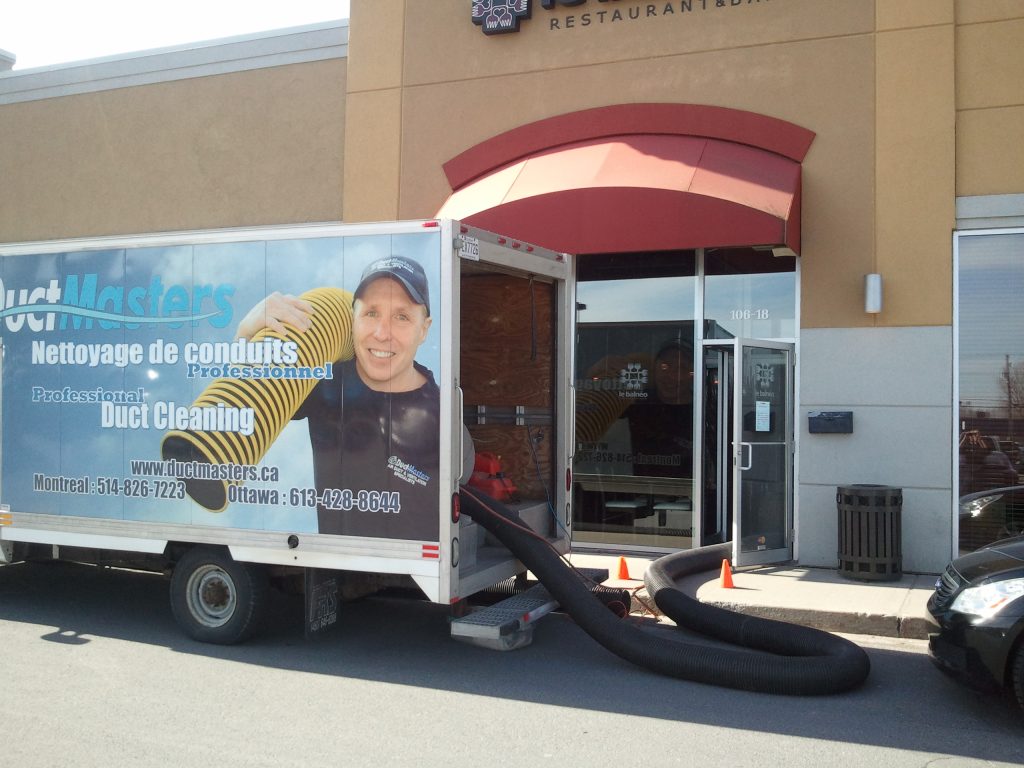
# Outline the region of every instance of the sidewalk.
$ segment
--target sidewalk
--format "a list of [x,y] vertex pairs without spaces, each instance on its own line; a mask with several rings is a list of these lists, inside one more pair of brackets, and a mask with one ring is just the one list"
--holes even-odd
[[[739,612],[813,627],[833,632],[927,640],[926,602],[934,590],[935,576],[905,574],[898,581],[880,582],[856,581],[843,577],[836,569],[783,566],[758,566],[733,570],[734,589],[721,588],[719,572],[706,572],[687,577],[679,582],[680,589],[701,601]],[[630,579],[619,579],[619,556],[575,552],[570,555],[571,562],[578,567],[607,568],[610,576],[605,585],[635,589],[640,588],[637,596],[644,600],[643,575],[654,558],[624,557]]]

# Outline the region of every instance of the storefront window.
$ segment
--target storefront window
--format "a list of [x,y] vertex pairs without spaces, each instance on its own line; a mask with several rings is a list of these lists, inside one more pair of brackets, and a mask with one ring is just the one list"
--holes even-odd
[[[693,252],[582,257],[579,263],[576,389],[577,446],[574,467],[575,539],[584,542],[682,548],[690,546],[693,526],[693,417],[696,278]],[[635,277],[641,264],[643,277]]]
[[[697,536],[729,536],[721,521],[715,523],[716,504],[728,504],[729,485],[719,488],[715,462],[719,446],[709,446],[697,457],[692,446],[704,444],[695,427],[695,397],[701,402],[702,375],[694,376],[694,359],[704,371],[703,341],[739,337],[789,341],[796,337],[796,258],[774,257],[770,251],[747,249],[710,249],[702,253],[694,251],[581,256],[577,263],[576,448],[574,463],[574,540],[583,543],[674,549],[698,546]],[[704,483],[693,481],[698,467],[703,467]],[[730,435],[722,433],[723,449],[728,455]],[[704,508],[704,531],[695,523]],[[705,422],[714,415],[705,403]]]
[[[1024,304],[1019,300],[1024,290],[1024,231],[1008,230],[1003,232],[963,233],[957,236],[958,272],[959,422],[959,542],[961,552],[970,551],[1000,538],[1024,532],[1024,493],[1019,474],[1022,470],[1021,446],[1024,441]],[[996,493],[985,493],[996,488],[1003,489]]]
[[795,257],[774,257],[770,251],[747,249],[708,249],[705,258],[705,313],[707,338],[727,338],[790,339],[796,337],[796,292]]

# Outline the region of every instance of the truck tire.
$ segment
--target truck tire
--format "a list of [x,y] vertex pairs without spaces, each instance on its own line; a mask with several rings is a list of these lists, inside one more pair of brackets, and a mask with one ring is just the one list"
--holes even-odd
[[266,608],[269,587],[265,569],[255,565],[236,562],[224,548],[198,546],[188,550],[175,565],[171,578],[170,593],[172,611],[176,621],[186,634],[197,641],[214,644],[227,645],[239,643],[251,636],[261,622]]

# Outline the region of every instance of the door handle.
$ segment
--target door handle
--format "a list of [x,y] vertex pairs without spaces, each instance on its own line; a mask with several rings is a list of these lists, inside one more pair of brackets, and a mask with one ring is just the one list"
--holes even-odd
[[[751,469],[752,465],[753,444],[741,441],[740,446],[739,457],[740,471],[745,471]],[[744,463],[743,454],[744,450],[747,450],[747,459]]]

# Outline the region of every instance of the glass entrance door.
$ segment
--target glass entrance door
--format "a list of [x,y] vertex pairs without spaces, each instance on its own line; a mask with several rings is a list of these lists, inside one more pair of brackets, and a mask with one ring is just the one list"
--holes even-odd
[[792,556],[792,469],[793,447],[792,361],[793,347],[788,343],[738,340],[706,343],[704,350],[705,396],[703,400],[704,484],[702,498],[702,543],[707,544],[732,538],[734,566],[791,560]]
[[701,499],[701,545],[717,544],[732,540],[732,497],[733,479],[732,460],[734,347],[730,345],[704,346],[703,364],[702,439],[703,446],[701,475],[703,479]]
[[[738,345],[737,338],[760,338],[791,342],[797,337],[797,260],[751,248],[643,253],[588,254],[577,258],[575,401],[576,447],[573,462],[573,543],[582,547],[669,551],[753,537],[750,551],[742,558],[771,557],[779,540],[789,542],[790,477],[783,484],[785,530],[781,534],[761,531],[771,517],[763,505],[779,488],[768,478],[765,464],[778,449],[770,446],[774,432],[758,431],[756,419],[749,435],[742,434],[742,397],[735,392],[745,356],[757,354]],[[752,395],[753,410],[769,408],[768,425],[791,424],[791,407],[765,395]],[[737,449],[755,463],[735,481]],[[743,503],[751,510],[740,533],[734,508]],[[791,385],[788,369],[778,391],[789,393]],[[758,359],[765,376],[775,363]],[[789,473],[789,458],[779,466]],[[772,350],[771,342],[753,346]]]

